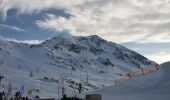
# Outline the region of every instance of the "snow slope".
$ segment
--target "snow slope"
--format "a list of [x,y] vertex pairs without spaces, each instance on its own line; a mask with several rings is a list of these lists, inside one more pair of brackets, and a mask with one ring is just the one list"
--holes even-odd
[[138,77],[127,81],[121,85],[119,86],[112,86],[101,90],[94,93],[98,93],[102,94],[103,98],[103,100],[169,100],[170,98],[170,62],[168,62],[161,65],[161,69],[159,71],[153,72],[153,73]]
[[106,41],[95,35],[94,36],[80,37],[76,37],[64,34],[45,41],[43,43],[35,45],[31,45],[27,44],[11,42],[3,40],[0,40],[0,74],[6,77],[3,79],[1,89],[7,90],[9,81],[13,86],[13,92],[20,89],[22,85],[25,85],[25,91],[30,88],[34,89],[33,94],[38,94],[44,97],[57,97],[58,91],[57,92],[58,86],[58,80],[60,76],[64,77],[65,83],[66,92],[71,94],[73,90],[77,92],[78,84],[81,83],[83,84],[83,91],[86,92],[95,90],[110,86],[114,84],[114,80],[124,75],[129,72],[135,71],[145,67],[149,67],[155,65],[155,62],[151,61],[139,54],[115,43],[110,42]]

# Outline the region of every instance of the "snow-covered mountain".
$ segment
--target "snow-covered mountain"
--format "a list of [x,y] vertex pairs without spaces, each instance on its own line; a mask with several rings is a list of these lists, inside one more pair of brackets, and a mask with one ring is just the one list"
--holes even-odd
[[0,41],[0,70],[1,76],[6,77],[2,80],[2,84],[1,88],[7,90],[8,84],[10,81],[13,85],[13,92],[20,88],[24,83],[25,87],[25,92],[28,88],[32,88],[34,93],[45,97],[57,96],[57,86],[59,77],[63,77],[65,81],[64,81],[66,92],[71,93],[70,91],[77,90],[79,82],[83,84],[83,91],[89,91],[102,88],[108,86],[114,85],[114,80],[132,71],[138,70],[145,67],[149,67],[155,65],[156,63],[135,52],[115,43],[104,40],[96,35],[84,37],[77,37],[66,34],[63,34],[48,40],[47,40],[40,44],[32,45],[1,40]]

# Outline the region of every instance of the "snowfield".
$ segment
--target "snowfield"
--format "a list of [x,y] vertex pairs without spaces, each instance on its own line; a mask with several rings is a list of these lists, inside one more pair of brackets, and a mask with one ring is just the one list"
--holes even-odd
[[161,69],[158,71],[153,72],[153,73],[142,76],[137,77],[133,79],[126,81],[122,84],[118,86],[112,86],[98,91],[93,93],[97,93],[102,94],[103,98],[102,100],[169,100],[170,98],[170,62],[168,62],[161,65]]
[[[12,94],[16,91],[23,91],[25,96],[27,93],[27,89],[33,89],[33,95],[39,95],[43,98],[51,97],[58,98],[58,84],[60,82],[59,87],[63,87],[63,82],[65,89],[66,93],[73,96],[78,93],[78,84],[81,83],[83,84],[83,92],[87,93],[88,92],[98,90],[114,85],[115,80],[125,75],[129,72],[133,72],[144,68],[150,67],[155,65],[156,63],[133,51],[126,48],[115,43],[106,41],[95,35],[94,36],[80,37],[76,37],[63,34],[65,35],[60,35],[51,39],[47,40],[40,44],[32,45],[20,43],[10,42],[11,41],[0,40],[0,75],[6,77],[2,81],[0,88],[2,92],[2,90],[7,91],[9,87],[8,84],[11,83],[12,85]],[[135,79],[126,83],[127,84],[134,83],[130,85],[125,85],[124,87],[120,87],[113,89],[116,91],[121,88],[122,91],[127,88],[126,92],[127,91],[135,92],[139,90],[133,90],[135,83],[137,86],[149,83],[142,80],[144,79],[148,81],[153,78],[145,78],[145,76],[138,79],[139,81],[137,84]],[[154,78],[157,75],[158,79],[162,76],[155,73],[159,72],[155,72]],[[153,80],[152,85],[157,83]],[[59,96],[61,96],[61,89],[59,92]],[[119,92],[112,92],[118,94]],[[158,73],[162,74],[162,71]],[[151,85],[151,83],[145,86]],[[132,90],[129,88],[132,87]],[[142,83],[140,81],[141,78]],[[140,90],[143,91],[143,89]]]

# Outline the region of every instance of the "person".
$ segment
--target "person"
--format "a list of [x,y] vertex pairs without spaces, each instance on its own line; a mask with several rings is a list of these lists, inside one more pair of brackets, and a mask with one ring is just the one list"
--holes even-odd
[[131,77],[129,72],[127,75],[129,78],[130,80]]
[[78,87],[79,93],[81,93],[82,89],[82,85],[83,84],[79,83],[79,89]]
[[40,97],[37,95],[35,96],[35,100],[39,100]]
[[26,96],[25,100],[29,100],[27,96]]
[[10,100],[13,100],[13,98],[10,98]]
[[159,70],[160,68],[160,67],[157,63],[156,65],[156,69]]
[[22,97],[22,100],[25,100],[25,97]]
[[3,94],[4,93],[0,92],[0,100],[4,99],[3,98]]
[[2,95],[3,99],[6,100],[6,96],[4,91],[3,90]]
[[19,100],[18,96],[19,96],[18,92],[15,92],[15,96],[14,94],[15,98],[13,99],[18,100]]
[[22,98],[20,91],[18,92],[16,92],[15,95],[15,100],[21,100]]
[[6,100],[5,94],[4,90],[3,92],[0,92],[0,100]]
[[64,94],[62,99],[60,100],[67,100],[67,98],[66,94]]
[[62,95],[66,94],[65,93],[65,89],[66,88],[62,87]]

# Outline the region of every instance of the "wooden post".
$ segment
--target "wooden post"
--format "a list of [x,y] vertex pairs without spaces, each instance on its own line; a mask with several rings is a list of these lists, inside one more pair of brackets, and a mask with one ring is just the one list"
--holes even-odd
[[58,77],[58,99],[59,100],[60,99],[59,96],[60,95],[59,91],[60,93],[59,88],[60,87],[59,84],[60,83],[59,80],[60,81]]

